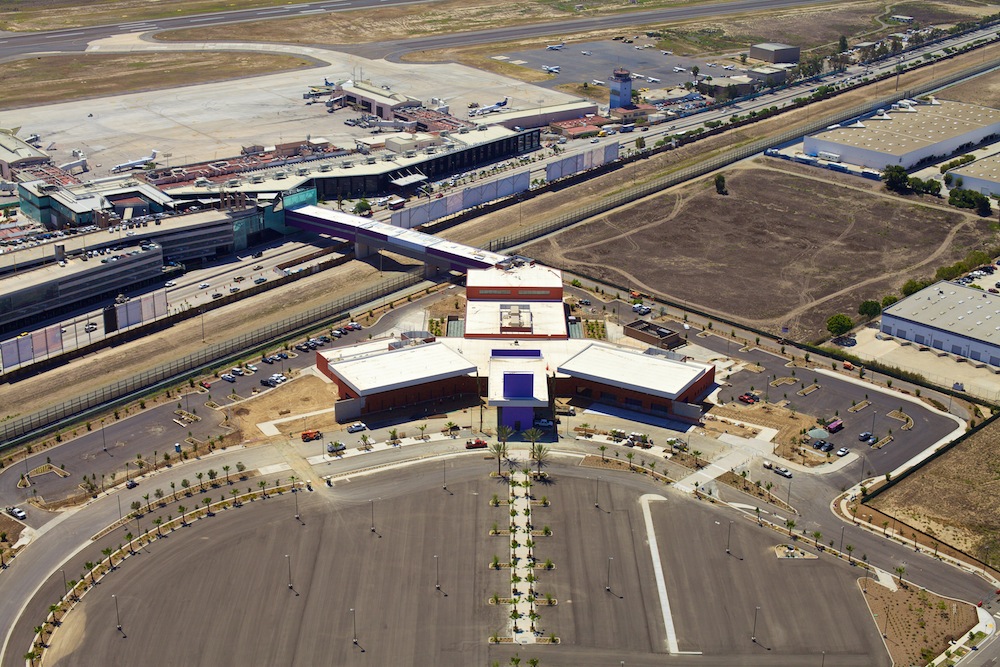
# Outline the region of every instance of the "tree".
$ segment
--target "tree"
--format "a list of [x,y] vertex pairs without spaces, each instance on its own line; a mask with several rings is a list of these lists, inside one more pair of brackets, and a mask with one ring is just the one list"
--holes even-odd
[[700,465],[699,458],[702,453],[700,450],[693,450],[691,453],[695,460],[695,468],[697,469],[701,467]]
[[224,471],[226,475],[226,481],[227,485],[231,484],[229,477],[229,472],[231,468],[229,465],[225,465],[221,467]]
[[102,549],[101,553],[108,559],[110,569],[114,569],[114,562],[112,558],[114,551],[111,547]]
[[905,574],[906,570],[905,566],[900,565],[893,569],[898,577],[899,585],[902,587],[906,586],[904,584],[903,575]]
[[549,455],[549,448],[544,445],[539,444],[533,445],[531,452],[531,458],[536,462],[537,475],[541,477],[541,467],[547,462]]
[[882,309],[887,308],[895,303],[900,299],[894,295],[890,295],[883,296],[881,303]]
[[421,434],[421,440],[422,440],[426,439],[425,432],[428,427],[429,426],[426,423],[422,424],[417,427]]
[[819,531],[813,531],[812,535],[814,542],[818,549],[819,543],[819,541],[822,537],[822,533]]
[[882,179],[885,183],[885,185],[888,190],[902,194],[909,192],[909,178],[906,171],[902,166],[896,165],[889,165],[884,170],[882,174]]
[[748,54],[746,53],[740,53],[739,57],[740,59],[741,64],[746,64],[748,58]]
[[157,533],[158,537],[161,536],[161,532],[160,527],[163,521],[162,517],[157,517],[153,522],[157,529]]
[[845,35],[841,35],[839,39],[838,45],[838,49],[840,53],[848,51],[849,49],[847,37]]
[[502,462],[508,455],[508,451],[506,443],[502,441],[498,441],[490,445],[489,452],[497,458],[498,466],[498,476],[501,476],[502,472],[501,466]]
[[834,336],[840,336],[848,332],[853,328],[854,324],[853,320],[845,314],[839,313],[829,317],[826,323],[828,331]]
[[858,313],[867,319],[872,319],[878,316],[881,312],[881,307],[878,301],[872,300],[865,300],[859,305]]
[[353,213],[358,215],[362,215],[371,211],[371,206],[367,199],[363,198],[354,205]]
[[638,150],[643,150],[646,146],[645,138],[641,136],[635,139],[635,148]]
[[795,527],[796,526],[796,522],[792,519],[788,519],[785,523],[786,527],[788,530],[790,536],[792,535],[792,531]]
[[721,195],[725,195],[728,194],[725,177],[722,173],[715,175],[714,179],[714,183],[717,193]]
[[450,421],[445,424],[445,429],[451,437],[455,437],[455,431],[459,429],[458,425],[452,421]]
[[203,480],[204,474],[203,472],[199,472],[195,474],[197,479],[198,479],[199,485],[199,489],[204,492]]
[[208,473],[207,474],[209,478],[210,482],[214,482],[218,475],[217,471],[213,469],[209,469]]
[[601,445],[599,448],[600,452],[601,450],[602,461],[606,461],[606,458],[605,453],[607,449],[607,445]]
[[633,471],[633,459],[635,455],[633,451],[630,451],[626,453],[626,458],[628,459],[629,463],[629,469]]
[[847,544],[844,549],[848,552],[849,558],[849,564],[852,563],[852,555],[855,548],[852,544]]
[[182,525],[187,525],[186,523],[185,516],[187,509],[184,505],[179,505],[177,509],[180,513],[181,517],[180,516]]
[[534,427],[523,432],[522,431],[522,436],[531,443],[531,451],[533,452],[535,445],[537,441],[544,437],[544,433],[540,429]]
[[[89,572],[91,580],[91,584],[95,583],[94,582],[94,575],[93,570],[96,564],[87,560],[84,565],[86,572]],[[85,573],[83,578],[87,577]]]

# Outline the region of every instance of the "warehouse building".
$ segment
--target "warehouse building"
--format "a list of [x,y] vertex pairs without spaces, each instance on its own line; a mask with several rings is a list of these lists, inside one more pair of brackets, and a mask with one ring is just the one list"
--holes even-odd
[[1000,155],[991,155],[949,171],[954,183],[960,182],[963,189],[973,190],[987,196],[1000,195]]
[[752,46],[749,51],[749,58],[771,63],[797,63],[800,59],[800,47],[779,43],[760,43]]
[[890,165],[898,165],[907,169],[955,154],[983,141],[1000,136],[1000,110],[952,101],[928,100],[905,100],[850,123],[837,125],[804,138],[804,152],[808,155],[878,170]]
[[701,401],[714,387],[714,366],[663,355],[652,355],[592,339],[568,337],[561,271],[517,258],[500,266],[468,271],[467,305],[462,336],[435,337],[428,333],[410,334],[317,353],[317,369],[337,385],[341,397],[335,405],[338,421],[349,421],[366,414],[396,410],[431,411],[435,403],[465,395],[473,405],[480,400],[497,409],[498,421],[521,433],[540,417],[551,418],[555,397],[575,397],[614,408],[695,424],[701,417]]
[[992,366],[1000,367],[1000,295],[954,283],[942,281],[924,289],[890,306],[883,311],[880,330],[883,334]]

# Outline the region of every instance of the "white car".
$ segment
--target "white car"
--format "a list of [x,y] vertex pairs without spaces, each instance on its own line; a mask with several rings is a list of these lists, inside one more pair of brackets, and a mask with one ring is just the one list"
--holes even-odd
[[775,467],[773,471],[784,477],[789,478],[793,477],[792,473],[786,468],[782,467]]
[[358,432],[362,431],[367,430],[367,426],[362,422],[356,422],[347,427],[347,432],[352,433]]
[[246,364],[246,369],[252,372],[255,372],[259,369],[253,364]]
[[18,507],[7,507],[6,510],[7,513],[16,519],[21,520],[25,520],[27,517],[26,513]]
[[173,281],[167,281],[164,285],[165,288],[175,287],[177,282]]
[[837,456],[840,457],[846,456],[849,452],[849,449],[846,447],[841,447],[836,453]]
[[542,418],[534,420],[534,426],[542,428],[550,428],[555,425],[552,420]]
[[206,282],[204,282],[199,284],[199,289],[208,289],[210,286],[210,284]]

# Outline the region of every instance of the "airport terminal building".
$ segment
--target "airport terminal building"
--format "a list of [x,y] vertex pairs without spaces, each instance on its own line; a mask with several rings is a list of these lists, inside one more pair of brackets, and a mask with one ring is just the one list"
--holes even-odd
[[637,412],[686,423],[697,423],[703,411],[700,402],[715,386],[715,367],[654,351],[642,351],[569,334],[560,271],[531,262],[515,262],[510,265],[469,271],[465,319],[449,332],[461,330],[464,334],[438,337],[426,332],[410,332],[398,338],[372,340],[355,346],[317,352],[317,370],[338,386],[337,419],[344,422],[369,414],[398,410],[429,411],[438,403],[458,397],[479,398],[498,410],[498,422],[520,432],[530,427],[539,416],[551,415],[556,397],[577,398],[587,404],[598,403],[611,409]]

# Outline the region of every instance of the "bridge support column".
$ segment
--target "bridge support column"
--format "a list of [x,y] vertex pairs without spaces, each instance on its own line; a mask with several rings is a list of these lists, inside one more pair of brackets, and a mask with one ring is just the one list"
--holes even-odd
[[425,279],[432,279],[436,277],[440,271],[439,267],[435,266],[431,264],[424,264],[423,275]]
[[374,251],[372,247],[366,244],[359,242],[355,242],[354,246],[356,259],[361,259],[370,256]]

